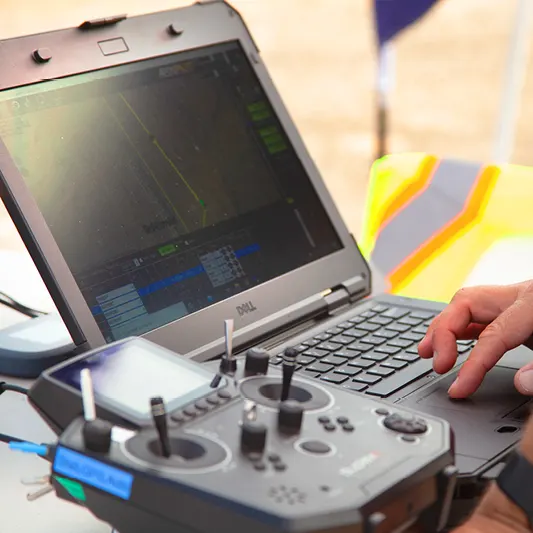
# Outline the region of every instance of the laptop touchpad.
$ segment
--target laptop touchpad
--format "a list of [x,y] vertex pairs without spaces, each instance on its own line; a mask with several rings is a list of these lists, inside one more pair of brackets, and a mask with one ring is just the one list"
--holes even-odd
[[519,440],[525,416],[519,414],[525,411],[523,407],[530,399],[519,394],[514,387],[513,380],[516,370],[496,366],[486,377],[480,389],[468,399],[460,400],[453,400],[448,397],[447,390],[456,377],[455,373],[449,375],[425,389],[415,393],[399,403],[422,412],[449,420],[455,434],[457,462],[464,474],[471,469],[464,467],[470,464],[472,473],[488,461],[496,457]]

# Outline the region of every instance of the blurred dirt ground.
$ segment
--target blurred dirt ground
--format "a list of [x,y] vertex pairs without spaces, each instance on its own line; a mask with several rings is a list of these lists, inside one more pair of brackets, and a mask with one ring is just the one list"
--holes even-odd
[[[243,14],[260,48],[264,59],[279,90],[347,223],[356,234],[360,231],[361,216],[369,168],[374,152],[374,93],[376,64],[371,0],[233,0],[233,5]],[[417,25],[404,33],[396,44],[396,79],[393,97],[391,151],[427,151],[442,155],[484,160],[490,159],[494,142],[506,59],[516,0],[441,0],[440,4]],[[0,39],[78,24],[83,20],[126,12],[132,15],[190,3],[176,0],[68,0],[0,0]],[[533,164],[533,53],[531,55],[518,128],[513,161],[522,164]],[[0,247],[21,247],[18,239],[4,213],[0,225]]]

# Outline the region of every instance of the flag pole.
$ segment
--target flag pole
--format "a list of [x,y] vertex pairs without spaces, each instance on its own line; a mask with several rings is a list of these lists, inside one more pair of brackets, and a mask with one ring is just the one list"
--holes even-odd
[[380,45],[378,52],[378,61],[376,91],[376,107],[377,111],[376,160],[389,153],[390,148],[388,144],[389,138],[389,127],[390,95],[392,91],[394,72],[394,67],[393,63],[394,57],[394,52],[391,41],[388,41]]
[[533,20],[533,0],[517,0],[516,14],[509,45],[508,57],[504,77],[502,97],[493,155],[493,161],[497,164],[505,164],[511,159],[514,146],[516,128],[522,92],[525,80],[531,37],[530,33]]

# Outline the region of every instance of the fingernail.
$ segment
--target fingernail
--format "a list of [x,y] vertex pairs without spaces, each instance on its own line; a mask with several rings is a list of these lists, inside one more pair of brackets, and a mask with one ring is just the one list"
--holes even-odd
[[524,391],[524,392],[528,393],[533,394],[533,370],[529,370],[522,372],[519,374],[519,378],[520,384]]
[[449,386],[448,392],[453,394],[458,385],[459,379],[459,377],[457,377],[450,387]]

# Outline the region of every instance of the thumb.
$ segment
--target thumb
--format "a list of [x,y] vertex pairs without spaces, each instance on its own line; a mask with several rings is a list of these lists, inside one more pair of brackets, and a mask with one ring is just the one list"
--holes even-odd
[[517,390],[522,394],[528,396],[533,396],[533,363],[529,363],[522,368],[515,374],[514,383]]

